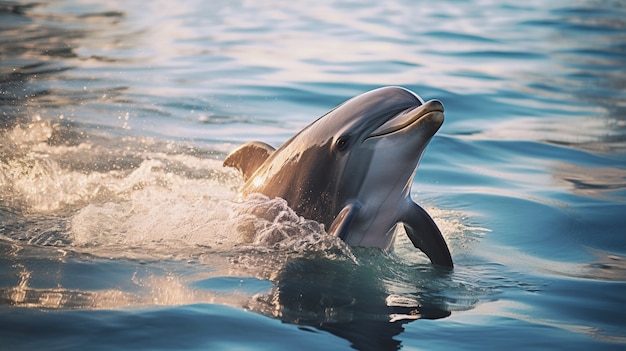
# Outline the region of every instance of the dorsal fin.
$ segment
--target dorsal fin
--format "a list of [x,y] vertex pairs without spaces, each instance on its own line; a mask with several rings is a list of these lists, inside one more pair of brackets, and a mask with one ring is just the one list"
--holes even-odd
[[237,149],[227,156],[222,165],[236,168],[241,171],[245,182],[247,181],[275,150],[272,146],[262,142],[248,142]]

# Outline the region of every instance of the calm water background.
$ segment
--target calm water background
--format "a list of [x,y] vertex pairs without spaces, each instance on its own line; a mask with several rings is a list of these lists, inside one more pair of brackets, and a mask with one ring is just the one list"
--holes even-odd
[[[621,1],[339,1],[147,1],[86,1],[0,2],[0,350],[220,349],[289,350],[349,349],[622,349],[626,348],[626,5]],[[403,85],[427,99],[438,98],[446,105],[446,122],[429,146],[416,177],[413,197],[435,217],[449,243],[456,266],[452,274],[436,270],[401,236],[393,254],[347,247],[324,236],[320,228],[290,212],[280,201],[258,198],[232,203],[241,181],[235,173],[220,166],[226,154],[247,140],[262,140],[277,146],[311,121],[346,99],[382,85]]]

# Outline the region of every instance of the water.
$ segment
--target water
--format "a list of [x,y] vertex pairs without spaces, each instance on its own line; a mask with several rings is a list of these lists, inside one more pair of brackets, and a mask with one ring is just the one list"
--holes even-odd
[[[255,349],[374,349],[623,349],[626,344],[626,219],[626,8],[622,1],[451,1],[432,3],[396,0],[384,2],[318,1],[314,2],[250,1],[123,2],[107,1],[0,2],[0,345],[2,350],[59,349]],[[220,162],[243,141],[261,140],[277,146],[317,117],[348,98],[383,85],[402,85],[428,99],[439,98],[446,105],[446,121],[427,149],[415,181],[413,198],[431,213],[447,239],[456,265],[453,272],[438,271],[401,235],[392,254],[350,247],[328,236],[318,223],[300,217],[279,200],[253,197],[241,203],[233,202],[242,179]]]

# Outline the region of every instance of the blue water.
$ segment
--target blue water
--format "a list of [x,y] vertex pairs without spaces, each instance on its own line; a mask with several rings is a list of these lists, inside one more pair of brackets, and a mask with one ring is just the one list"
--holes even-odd
[[[624,349],[626,345],[626,7],[622,1],[359,1],[199,1],[101,2],[60,0],[44,2],[0,1],[0,350],[172,350],[177,349],[297,350]],[[447,240],[456,266],[451,273],[434,268],[401,234],[392,254],[347,246],[325,235],[318,224],[295,214],[279,200],[254,198],[242,203],[233,202],[242,180],[234,171],[221,167],[221,160],[244,141],[261,140],[277,146],[319,116],[349,98],[384,85],[400,85],[445,104],[446,121],[425,152],[413,188],[413,198],[431,213]]]

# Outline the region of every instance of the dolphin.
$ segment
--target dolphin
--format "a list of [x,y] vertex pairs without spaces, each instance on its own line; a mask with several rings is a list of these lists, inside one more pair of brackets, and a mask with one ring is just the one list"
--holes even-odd
[[444,121],[444,106],[439,100],[423,101],[418,95],[402,87],[387,86],[364,93],[346,101],[319,118],[292,137],[277,149],[265,143],[256,141],[244,144],[225,158],[223,165],[238,168],[245,182],[240,190],[241,197],[257,192],[272,198],[279,197],[285,200],[292,209],[301,216],[324,224],[328,234],[337,236],[351,246],[376,247],[390,251],[395,239],[397,225],[402,225],[414,246],[426,254],[433,264],[453,268],[453,263],[449,249],[438,227],[426,211],[410,198],[411,188],[416,171],[426,146]]

